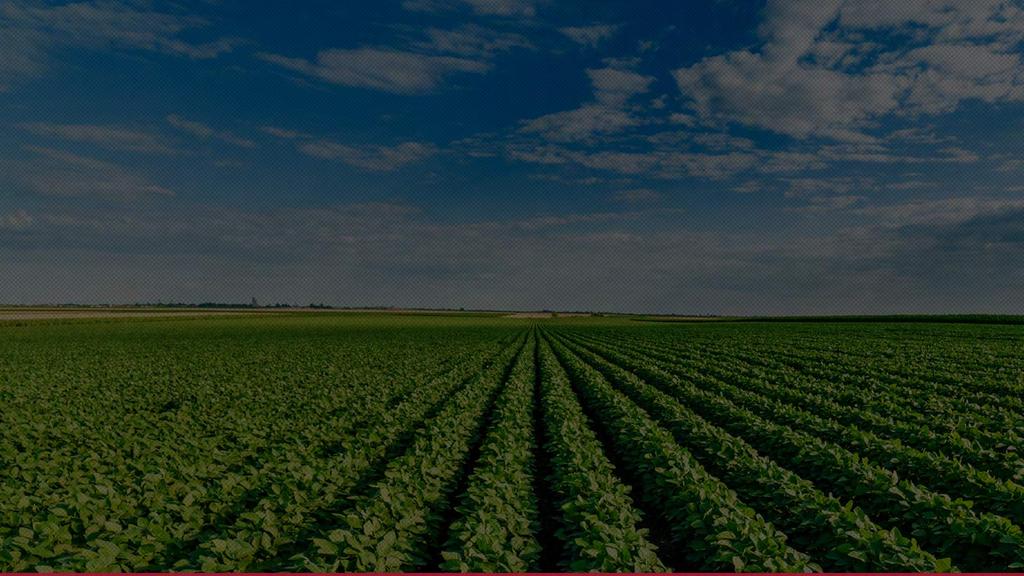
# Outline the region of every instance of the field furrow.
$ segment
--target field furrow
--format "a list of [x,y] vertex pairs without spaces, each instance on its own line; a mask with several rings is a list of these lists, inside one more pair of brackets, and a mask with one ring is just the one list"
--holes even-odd
[[707,320],[446,313],[302,313],[257,316],[121,318],[0,323],[0,571],[358,571],[545,572],[780,571],[873,572],[1024,571],[1024,360],[1024,334],[1017,323],[873,322]]

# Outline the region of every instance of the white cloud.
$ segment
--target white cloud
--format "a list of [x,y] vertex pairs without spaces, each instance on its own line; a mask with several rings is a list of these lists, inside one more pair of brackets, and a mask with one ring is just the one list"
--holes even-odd
[[991,216],[1011,210],[1024,209],[1024,199],[1013,199],[982,197],[961,197],[957,198],[925,199],[893,204],[863,207],[852,212],[856,215],[869,217],[871,221],[878,225],[893,227],[916,225],[950,225],[985,216]]
[[620,26],[607,24],[595,24],[595,25],[559,28],[559,32],[575,42],[581,45],[593,48],[615,35]]
[[70,46],[98,49],[114,48],[142,50],[182,56],[194,59],[211,59],[234,49],[243,42],[235,38],[221,38],[206,42],[194,42],[182,39],[183,34],[208,26],[209,22],[201,17],[158,11],[142,3],[111,0],[74,2],[56,5],[20,0],[8,0],[0,6],[0,81],[42,74],[52,62],[54,49]]
[[308,156],[330,160],[337,160],[349,165],[371,171],[392,171],[406,165],[426,159],[436,153],[436,147],[430,144],[415,142],[405,142],[392,147],[383,146],[363,147],[358,147],[349,146],[325,139],[320,139],[307,142],[299,145],[299,150]]
[[812,215],[816,215],[847,210],[854,206],[864,203],[868,198],[860,195],[829,195],[827,196],[813,196],[806,198],[807,205],[786,209],[789,212]]
[[1013,172],[1021,170],[1024,166],[1024,160],[1016,158],[1012,158],[1001,161],[997,169],[1000,172]]
[[915,126],[915,127],[900,129],[889,132],[886,137],[890,141],[906,142],[916,144],[933,144],[950,143],[956,141],[955,137],[949,136],[941,136],[936,133],[934,128],[930,126]]
[[765,10],[766,17],[759,31],[765,42],[760,52],[738,51],[707,58],[688,68],[676,70],[674,75],[680,89],[703,118],[727,123],[731,121],[760,127],[801,138],[814,135],[846,140],[858,140],[864,137],[857,132],[869,120],[896,107],[901,83],[891,75],[877,74],[855,77],[839,71],[801,64],[800,60],[813,46],[823,27],[836,18],[839,2],[834,0],[809,3],[772,1]]
[[825,145],[818,150],[818,155],[824,160],[868,163],[891,164],[899,163],[908,164],[940,164],[944,163],[957,164],[969,164],[979,161],[980,157],[975,153],[955,146],[951,146],[928,151],[922,154],[916,155],[895,152],[886,146],[874,143],[868,144],[855,144],[847,144]]
[[438,150],[434,144],[418,142],[405,142],[392,146],[354,146],[343,144],[327,138],[318,137],[311,134],[270,126],[263,126],[261,130],[275,137],[294,142],[296,149],[301,153],[314,158],[338,161],[364,170],[381,172],[392,171],[407,165],[421,161],[436,154]]
[[669,122],[687,127],[694,127],[697,123],[697,119],[692,115],[680,113],[672,113],[669,118]]
[[25,164],[19,171],[20,180],[36,193],[47,196],[94,197],[121,200],[130,200],[154,195],[161,196],[174,196],[173,191],[152,182],[147,178],[133,170],[114,163],[50,148],[30,146],[24,148],[36,154],[36,159]]
[[597,135],[618,133],[628,128],[641,125],[642,121],[631,112],[599,104],[587,104],[573,110],[550,114],[524,122],[520,130],[524,133],[536,133],[551,141],[566,142],[585,140]]
[[259,129],[267,134],[278,138],[291,140],[311,137],[311,135],[303,132],[272,126],[263,126]]
[[683,176],[690,176],[709,179],[719,179],[731,177],[737,173],[747,171],[755,168],[759,160],[757,155],[746,151],[717,154],[681,152],[677,153],[667,152],[661,154],[659,160],[659,176],[666,178],[677,178]]
[[948,0],[904,0],[896,4],[885,0],[859,0],[844,3],[839,13],[839,22],[842,26],[855,29],[904,29],[909,26],[923,26],[934,40],[942,41],[970,36],[978,37],[983,36],[1013,41],[1024,33],[1024,15],[1018,3],[1001,0],[973,0],[968,3]]
[[474,24],[469,24],[453,29],[428,28],[424,33],[428,39],[415,44],[416,47],[435,53],[448,54],[471,58],[490,58],[499,53],[506,52],[519,48],[526,49],[536,48],[529,39],[519,34],[499,31]]
[[656,202],[662,199],[662,194],[648,188],[634,188],[617,191],[611,195],[612,200],[619,202],[632,203]]
[[621,106],[633,97],[647,92],[654,78],[630,71],[611,67],[597,69],[588,69],[587,73],[593,87],[595,99],[602,104],[612,106]]
[[[29,229],[0,235],[0,249],[36,301],[236,300],[256,293],[261,300],[366,305],[495,307],[756,314],[1011,310],[1021,298],[1020,238],[1024,223],[1020,202],[989,198],[970,205],[951,201],[871,207],[853,200],[838,218],[820,219],[851,224],[842,230],[763,226],[748,230],[693,230],[680,223],[667,230],[654,225],[677,214],[669,210],[545,214],[511,220],[450,222],[409,206],[390,204],[357,204],[316,208],[254,209],[182,204],[173,211],[142,210],[140,205],[106,206],[92,212],[61,204],[33,214]],[[881,210],[889,211],[882,225],[862,225]],[[17,300],[18,295],[0,283],[0,299]],[[848,198],[821,200],[822,209],[852,201]],[[33,257],[25,257],[21,235],[31,239]],[[927,214],[951,210],[958,216],[934,220]],[[354,276],[368,281],[346,282]]]
[[744,194],[749,194],[759,192],[765,190],[765,185],[759,180],[747,180],[731,188],[732,191]]
[[889,59],[875,67],[913,78],[913,83],[905,98],[905,104],[910,110],[936,114],[954,111],[964,100],[974,99],[986,102],[1015,101],[1024,100],[1024,76],[1020,54],[1003,52],[1003,48],[997,44],[935,44],[914,49],[904,54]]
[[19,124],[21,128],[34,135],[54,138],[67,141],[87,143],[111,149],[133,152],[169,154],[177,152],[162,137],[148,132],[119,126],[83,124],[61,124],[41,122]]
[[798,178],[784,178],[783,181],[786,185],[785,195],[789,198],[799,198],[820,199],[827,196],[841,196],[850,197],[854,194],[877,190],[878,184],[876,180],[872,178],[834,177],[827,178],[819,177],[800,177]]
[[754,147],[754,141],[747,138],[738,137],[723,133],[710,133],[705,133],[695,134],[691,137],[693,142],[715,151],[740,150],[750,149]]
[[761,151],[744,151],[713,154],[700,152],[680,151],[664,148],[643,152],[617,151],[613,150],[581,151],[554,145],[538,148],[531,146],[519,147],[512,144],[506,152],[511,159],[545,165],[575,164],[588,168],[628,175],[672,180],[687,177],[710,179],[724,179],[746,171],[765,172],[797,170],[816,166],[819,161],[813,158],[789,158],[784,153]]
[[204,140],[215,139],[236,146],[246,148],[254,148],[256,143],[251,140],[239,137],[230,132],[217,130],[203,123],[197,121],[185,119],[180,116],[172,114],[166,117],[167,122],[173,127],[183,132]]
[[[25,77],[31,77],[42,73],[48,65],[48,55],[46,49],[46,42],[43,35],[32,30],[18,29],[5,24],[0,17],[0,83],[6,82]],[[3,84],[4,92],[10,89],[7,84]],[[0,6],[0,15],[5,10],[4,6]]]
[[759,151],[760,161],[758,168],[759,172],[770,174],[777,173],[798,172],[823,169],[828,165],[817,153],[797,152],[783,150],[779,151]]
[[906,180],[889,182],[885,184],[885,188],[891,190],[915,190],[927,188],[932,188],[936,186],[936,182],[914,179],[908,179]]
[[648,153],[613,151],[609,150],[592,152],[583,152],[567,150],[563,153],[573,161],[585,167],[632,175],[648,174],[655,175],[655,169],[663,159],[662,153]]
[[462,74],[483,74],[491,69],[493,60],[500,54],[517,49],[532,50],[536,48],[529,38],[519,34],[471,23],[448,29],[433,27],[422,28],[398,27],[399,31],[414,30],[424,38],[418,40],[403,39],[400,46],[364,46],[349,49],[335,48],[320,51],[314,60],[267,53],[257,54],[259,58],[287,69],[334,84],[384,91],[399,94],[418,94],[432,92],[450,76]]
[[567,151],[560,147],[552,145],[533,146],[533,145],[520,146],[515,144],[509,144],[506,148],[506,154],[511,159],[531,163],[546,165],[557,165],[566,164],[571,161],[570,156]]
[[573,110],[553,113],[523,122],[520,128],[520,132],[539,134],[550,141],[561,142],[583,141],[598,135],[615,134],[632,127],[641,125],[645,122],[627,105],[631,99],[648,91],[653,78],[630,71],[613,68],[587,69],[594,92],[594,100]]
[[[691,99],[694,107],[703,118],[713,121],[734,122],[758,127],[800,138],[818,136],[847,141],[862,141],[868,138],[860,131],[873,119],[896,109],[899,103],[898,95],[909,83],[904,79],[885,74],[854,76],[831,70],[807,68],[794,62],[775,62],[767,60],[765,55],[739,52],[706,59],[690,68],[677,70],[674,75],[683,95]],[[787,54],[788,50],[780,49],[780,53]]]
[[498,227],[510,227],[529,231],[570,226],[581,224],[591,224],[634,220],[646,214],[645,212],[606,212],[584,213],[572,213],[560,215],[543,215],[506,223],[496,223]]
[[[1024,38],[1024,12],[1017,5],[1005,2],[955,2],[932,0],[912,0],[896,3],[874,0],[802,2],[771,0],[764,10],[765,19],[759,30],[763,43],[758,51],[742,50],[706,58],[694,65],[673,72],[679,88],[703,118],[721,123],[736,122],[800,138],[820,137],[849,142],[869,142],[872,138],[867,134],[883,116],[945,113],[956,109],[964,100],[975,99],[987,102],[1024,101],[1024,68],[1016,48]],[[892,44],[864,41],[864,32],[879,32],[911,40]]]
[[25,230],[32,226],[34,218],[24,210],[19,210],[14,212],[5,214],[0,214],[0,230],[15,231]]
[[476,13],[488,15],[511,16],[518,16],[531,17],[536,15],[536,10],[537,0],[461,0],[471,6]]
[[451,10],[461,6],[469,8],[476,14],[489,16],[518,17],[532,18],[536,13],[537,0],[404,0],[402,4],[403,8],[410,11],[429,12]]
[[447,76],[458,73],[485,73],[490,67],[488,63],[459,57],[430,55],[384,48],[359,48],[355,49],[330,49],[319,52],[315,62],[272,54],[260,54],[262,59],[293,71],[312,76],[333,84],[373,89],[402,94],[430,92]]

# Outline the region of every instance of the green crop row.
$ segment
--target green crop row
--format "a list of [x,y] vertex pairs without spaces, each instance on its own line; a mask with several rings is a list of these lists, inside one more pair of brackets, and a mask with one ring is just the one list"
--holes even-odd
[[[15,506],[4,509],[4,525],[16,524],[0,553],[8,555],[11,566],[48,565],[56,569],[140,569],[163,565],[163,559],[186,548],[207,527],[217,525],[231,513],[232,505],[254,490],[258,482],[253,462],[271,455],[266,443],[230,429],[218,436],[197,437],[193,433],[192,409],[185,401],[171,402],[156,398],[157,413],[132,397],[140,406],[115,422],[92,422],[88,415],[76,414],[78,421],[96,424],[87,428],[75,426],[79,441],[58,445],[53,436],[67,434],[68,429],[51,429],[49,438],[33,437],[33,451],[18,451],[10,461],[0,490]],[[84,404],[97,398],[76,400],[72,395],[68,404]],[[15,430],[23,436],[32,430],[22,426]],[[153,426],[154,416],[161,426]],[[173,435],[175,442],[163,440]],[[301,388],[293,392],[302,397]]]
[[614,468],[607,458],[566,378],[546,343],[541,342],[538,353],[538,361],[542,375],[540,396],[546,453],[550,460],[552,469],[551,485],[558,511],[555,519],[559,526],[555,533],[562,545],[561,567],[572,572],[596,571],[605,572],[662,572],[666,569],[655,553],[655,548],[648,540],[646,530],[639,527],[641,518],[628,493],[628,488],[614,475]]
[[590,346],[592,350],[606,359],[630,371],[691,407],[699,414],[749,442],[757,451],[835,495],[851,500],[882,526],[895,527],[917,539],[925,549],[939,557],[951,557],[956,565],[966,570],[977,571],[1011,568],[1024,568],[1024,536],[1021,529],[1005,518],[989,514],[976,514],[969,503],[927,490],[905,480],[838,445],[786,426],[776,424],[769,419],[705,390],[704,386],[716,387],[717,383],[694,371],[669,369],[683,378],[666,372],[664,364],[623,352]]
[[[852,394],[863,400],[871,400],[863,391],[871,389],[907,406],[908,417],[924,425],[957,430],[995,449],[1006,448],[1006,440],[1011,439],[1017,442],[1024,436],[1024,399],[1010,394],[992,394],[965,386],[939,382],[935,378],[934,365],[920,366],[916,371],[908,372],[893,366],[883,369],[884,361],[853,363],[834,353],[817,355],[789,350],[772,350],[756,356],[758,362],[764,363],[773,371],[783,365],[837,384],[849,385]],[[987,428],[979,428],[978,424],[986,424]]]
[[[757,389],[770,394],[775,398],[836,420],[844,424],[855,425],[884,436],[892,437],[920,449],[954,457],[1005,480],[1018,481],[1024,479],[1024,462],[1018,453],[987,447],[973,438],[988,439],[987,446],[998,446],[1007,441],[1007,436],[985,431],[973,427],[963,433],[920,423],[905,407],[886,394],[865,394],[863,389],[844,388],[824,379],[816,379],[803,375],[783,363],[760,357],[760,364],[771,365],[771,370],[749,363],[748,356],[738,356],[723,350],[716,350],[714,365],[719,368],[717,375],[728,382],[739,385],[745,382],[756,382]],[[648,343],[633,348],[653,358],[676,362],[683,360],[678,351],[671,351]]]
[[[457,367],[467,375],[480,371],[480,361],[467,362],[494,345],[495,340],[476,336],[439,343],[434,334],[369,334],[361,340],[335,334],[310,334],[307,326],[280,332],[233,325],[198,338],[189,325],[129,325],[131,335],[101,334],[94,326],[73,345],[52,352],[45,342],[29,341],[0,349],[0,386],[7,406],[20,411],[20,417],[0,409],[5,424],[0,431],[0,499],[10,504],[0,507],[0,569],[119,570],[253,566],[241,558],[273,558],[281,544],[315,530],[320,516],[307,511],[328,508],[346,497],[363,463],[359,456],[384,455],[388,437],[417,422],[416,410],[405,409],[400,399],[411,389],[442,397],[449,380],[443,377]],[[380,439],[366,433],[364,423],[394,408],[401,419]],[[34,370],[18,372],[31,359]]]
[[[957,494],[975,501],[980,509],[1003,515],[1018,523],[1024,518],[1024,488],[1012,481],[999,479],[984,470],[977,469],[941,452],[921,450],[902,444],[908,439],[902,435],[896,440],[884,438],[869,430],[862,430],[843,420],[852,413],[864,413],[821,398],[797,387],[776,384],[773,377],[745,372],[742,367],[716,357],[693,365],[697,370],[722,382],[752,394],[744,396],[749,405],[770,406],[776,418],[782,423],[799,424],[800,428],[831,441],[845,443],[862,455],[885,463],[886,467],[939,491]],[[666,356],[644,349],[643,353],[653,359],[667,360]],[[890,427],[880,424],[880,429],[897,434],[898,426]],[[972,455],[978,452],[966,450]]]
[[595,370],[575,357],[559,343],[553,346],[585,402],[609,432],[612,444],[642,485],[644,498],[651,509],[658,510],[672,530],[671,541],[673,548],[685,548],[688,552],[686,560],[704,570],[730,570],[799,572],[816,568],[806,555],[789,547],[785,536],[738,499],[735,494],[719,480],[709,475],[687,451],[676,443],[672,435],[660,427],[625,397],[611,388]]
[[433,560],[429,555],[431,545],[440,545],[441,522],[449,499],[467,462],[474,439],[481,431],[482,420],[496,391],[503,385],[505,376],[517,355],[523,355],[523,344],[507,348],[494,364],[480,372],[474,381],[451,397],[442,410],[419,430],[412,444],[401,457],[389,463],[383,479],[374,485],[372,493],[354,500],[349,511],[336,514],[339,527],[327,532],[326,537],[313,539],[313,548],[299,557],[304,567],[321,572],[409,571],[426,567]]
[[874,524],[864,512],[819,491],[814,485],[759,454],[746,442],[711,424],[669,396],[627,371],[582,348],[572,347],[575,352],[600,371],[620,389],[672,432],[679,443],[697,455],[706,468],[716,474],[746,502],[761,513],[789,537],[794,547],[809,553],[814,560],[828,571],[840,572],[889,571],[946,571],[951,567],[948,560],[940,561],[920,549],[916,543],[894,531],[885,530]]
[[524,572],[537,570],[541,548],[536,536],[539,530],[537,500],[534,490],[534,472],[535,432],[532,419],[534,398],[535,352],[536,341],[532,335],[526,349],[521,353],[512,369],[505,389],[497,399],[493,416],[467,488],[456,509],[459,516],[451,526],[441,568],[454,571],[489,572]]
[[0,571],[406,571],[775,571],[1024,571],[1024,458],[1024,347],[1021,327],[931,323],[647,322],[626,318],[521,319],[492,316],[324,313],[245,317],[8,324],[0,326]]
[[175,564],[175,568],[197,568],[207,571],[218,571],[233,567],[271,569],[291,566],[291,556],[302,551],[324,522],[332,518],[334,507],[346,501],[351,492],[374,467],[386,459],[388,452],[401,445],[401,439],[406,435],[451,393],[472,383],[486,366],[500,360],[501,351],[489,360],[478,357],[458,365],[425,385],[416,388],[395,406],[377,416],[374,421],[344,439],[344,443],[327,456],[317,455],[306,458],[302,450],[280,455],[264,473],[274,480],[269,490],[240,514],[235,522],[204,538],[192,556]]
[[[849,406],[869,408],[876,405],[881,414],[891,410],[890,406],[897,406],[902,419],[928,429],[962,438],[969,443],[1019,462],[1021,455],[1014,448],[1024,443],[1020,437],[1024,433],[1019,416],[1006,408],[1009,397],[993,398],[983,404],[978,404],[979,394],[972,390],[937,385],[931,378],[921,378],[922,374],[933,374],[935,366],[922,367],[910,381],[878,369],[879,360],[875,357],[869,362],[852,363],[845,360],[845,353],[813,351],[793,347],[788,339],[783,347],[762,345],[756,346],[749,342],[736,344],[713,342],[694,347],[690,344],[663,338],[647,344],[670,348],[675,358],[704,359],[721,356],[738,358],[751,365],[765,368],[772,377],[782,377],[788,374],[807,375],[827,384],[833,399]],[[872,352],[884,352],[885,348],[871,347]],[[843,340],[844,347],[850,345],[849,340]],[[944,346],[944,352],[955,350]],[[1024,371],[1017,371],[1018,380]]]

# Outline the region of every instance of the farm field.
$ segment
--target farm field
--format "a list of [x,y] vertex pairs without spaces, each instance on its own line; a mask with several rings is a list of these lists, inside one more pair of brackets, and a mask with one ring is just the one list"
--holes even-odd
[[1023,571],[1024,560],[1024,326],[976,323],[826,322],[650,322],[598,317],[540,318],[461,314],[283,313],[263,316],[156,317],[0,322],[0,571],[666,571]]

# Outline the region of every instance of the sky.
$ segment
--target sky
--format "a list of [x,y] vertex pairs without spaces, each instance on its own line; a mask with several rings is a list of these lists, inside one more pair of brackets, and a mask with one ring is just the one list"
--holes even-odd
[[52,2],[0,0],[0,303],[244,302],[417,307],[582,310],[692,314],[1024,313],[1024,2],[978,0],[659,1],[445,0],[246,2],[241,0]]

